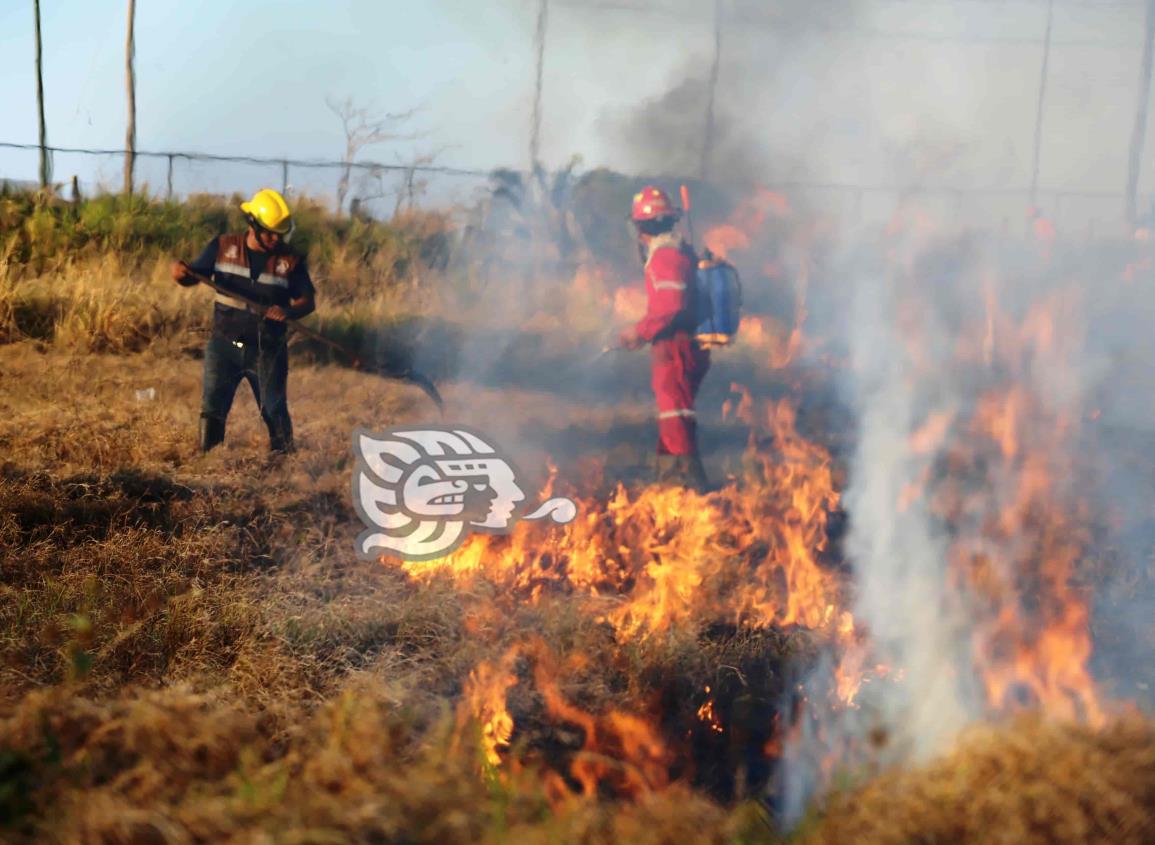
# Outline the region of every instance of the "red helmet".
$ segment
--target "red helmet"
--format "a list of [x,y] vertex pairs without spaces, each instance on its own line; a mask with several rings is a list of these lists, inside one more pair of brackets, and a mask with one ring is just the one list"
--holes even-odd
[[668,194],[656,186],[647,186],[634,196],[632,206],[631,219],[635,221],[644,221],[672,217],[677,220],[681,215],[681,210],[674,207]]

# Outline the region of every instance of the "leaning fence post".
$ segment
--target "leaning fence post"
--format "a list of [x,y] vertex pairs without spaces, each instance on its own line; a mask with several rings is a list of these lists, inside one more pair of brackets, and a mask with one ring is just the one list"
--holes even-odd
[[282,160],[282,194],[287,193],[289,168],[289,162],[286,160]]
[[167,189],[167,199],[171,200],[173,195],[173,155],[169,154],[167,157],[167,181],[166,185]]

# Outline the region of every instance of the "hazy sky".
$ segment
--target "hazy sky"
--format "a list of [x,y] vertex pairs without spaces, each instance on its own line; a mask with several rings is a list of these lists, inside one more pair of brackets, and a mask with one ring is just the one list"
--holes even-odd
[[[338,122],[324,104],[327,94],[375,104],[383,112],[422,108],[410,126],[421,138],[370,149],[365,156],[386,161],[436,151],[440,163],[486,168],[496,165],[523,166],[527,160],[529,119],[533,85],[536,0],[396,2],[280,0],[263,4],[203,1],[137,0],[137,142],[139,148],[337,159],[343,144]],[[124,141],[123,44],[126,3],[121,0],[42,0],[47,123],[50,143],[62,146],[120,148]],[[632,44],[647,66],[630,68],[629,41],[580,25],[586,10],[555,6],[550,17],[555,34],[547,80],[552,102],[547,103],[543,150],[547,158],[562,163],[574,153],[600,154],[589,127],[598,110],[639,99],[668,75],[678,55],[667,46]],[[4,83],[0,141],[36,142],[32,0],[0,0],[0,76]],[[0,175],[35,176],[36,154],[0,150]],[[85,168],[74,156],[56,158],[58,179]],[[114,179],[119,165],[106,160],[101,173]],[[597,60],[613,54],[616,67]],[[609,24],[624,13],[609,12]]]
[[[343,145],[339,124],[325,106],[325,95],[349,96],[385,111],[422,108],[410,127],[422,137],[366,150],[365,156],[385,162],[436,151],[438,163],[483,168],[526,165],[533,83],[536,0],[436,0],[397,2],[281,0],[267,4],[137,0],[138,147],[307,158],[337,158]],[[723,166],[763,169],[773,177],[870,184],[921,180],[992,187],[1023,186],[1030,180],[1035,108],[1046,11],[1045,0],[766,0],[723,0],[731,20],[725,31],[719,106]],[[682,81],[705,78],[712,49],[712,4],[706,0],[551,0],[542,149],[545,163],[558,166],[579,153],[585,164],[660,171],[664,163],[696,160],[704,117],[701,98],[658,102]],[[1127,0],[1056,0],[1040,183],[1090,192],[1121,190],[1138,75],[1143,6]],[[42,0],[49,141],[62,146],[121,147],[124,134],[123,51],[125,0]],[[0,0],[0,141],[36,142],[32,0]],[[280,178],[267,169],[178,164],[177,186],[244,190]],[[119,181],[119,163],[58,155],[55,176]],[[36,153],[0,150],[0,176],[35,177]],[[146,164],[145,180],[160,181],[164,168]],[[658,14],[620,8],[630,5],[658,8]]]
[[[513,132],[502,133],[527,95],[531,58],[527,24],[511,14],[470,2],[423,3],[285,0],[259,4],[206,0],[194,3],[171,0],[137,0],[137,146],[151,150],[187,150],[255,155],[338,158],[343,147],[339,124],[325,106],[325,96],[352,96],[385,112],[425,106],[412,128],[428,133],[424,140],[372,151],[382,159],[459,144],[442,156],[469,166],[518,161],[523,146]],[[124,142],[123,44],[126,2],[117,0],[45,0],[42,4],[47,119],[50,142],[64,146],[120,148]],[[3,140],[36,141],[32,0],[0,0],[0,74],[5,84]],[[35,155],[0,153],[0,168],[35,173]],[[57,159],[58,176],[75,170],[76,162]],[[460,142],[474,135],[482,145]]]

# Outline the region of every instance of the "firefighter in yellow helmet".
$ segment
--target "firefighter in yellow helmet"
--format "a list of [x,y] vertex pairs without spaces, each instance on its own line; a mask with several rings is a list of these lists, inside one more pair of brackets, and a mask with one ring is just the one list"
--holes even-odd
[[205,350],[203,388],[200,424],[200,449],[205,452],[222,442],[235,391],[242,379],[248,381],[269,434],[270,448],[276,452],[292,451],[293,437],[286,392],[288,368],[286,319],[299,319],[315,311],[315,292],[304,257],[288,247],[295,226],[284,196],[273,189],[262,189],[240,206],[249,225],[246,233],[214,237],[194,262],[175,261],[172,268],[173,279],[183,287],[198,284],[194,273],[213,278],[216,283],[265,308],[263,314],[250,311],[240,299],[219,293],[215,297],[213,329]]

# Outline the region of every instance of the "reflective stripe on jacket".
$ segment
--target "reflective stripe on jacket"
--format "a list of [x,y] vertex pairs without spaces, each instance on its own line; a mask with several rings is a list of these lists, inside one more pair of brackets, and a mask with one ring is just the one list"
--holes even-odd
[[697,281],[696,261],[675,235],[668,233],[656,237],[649,243],[649,254],[645,266],[645,275],[647,298],[647,310],[645,315],[636,325],[639,337],[647,342],[671,336],[678,331],[693,331],[695,327],[694,308]]
[[[270,253],[266,256],[264,269],[254,281],[251,276],[244,235],[222,235],[219,239],[219,245],[214,271],[226,277],[220,281],[225,285],[263,305],[279,305],[285,308],[289,303],[289,277],[301,257],[291,253]],[[234,297],[218,293],[215,298],[216,302],[226,307],[244,309],[246,305]]]

